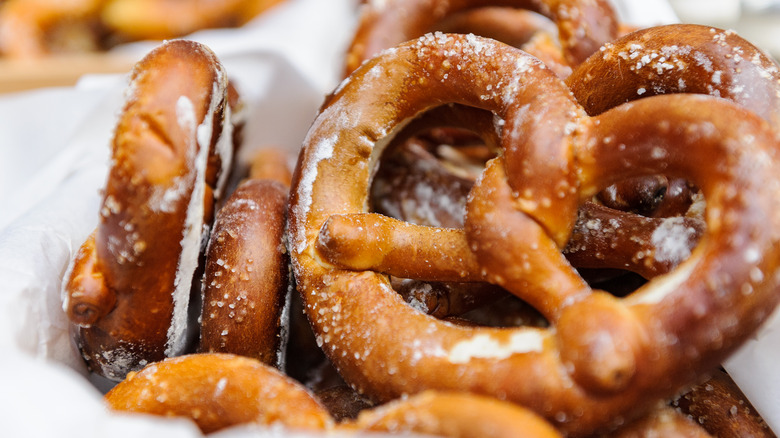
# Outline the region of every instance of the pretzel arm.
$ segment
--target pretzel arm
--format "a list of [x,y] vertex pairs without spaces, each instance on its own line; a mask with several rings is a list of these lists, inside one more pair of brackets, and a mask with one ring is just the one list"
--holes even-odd
[[399,277],[433,281],[478,281],[482,279],[475,259],[469,248],[462,230],[421,226],[378,214],[366,213],[331,215],[321,228],[317,244],[318,252],[325,260],[344,269],[361,270],[371,270]]
[[634,214],[629,214],[592,203],[586,203],[579,209],[579,216],[572,237],[564,251],[566,257],[572,265],[581,268],[610,268],[623,269],[637,273],[646,278],[651,278],[669,271],[689,257],[705,227],[703,221],[696,217],[688,217],[650,218]]

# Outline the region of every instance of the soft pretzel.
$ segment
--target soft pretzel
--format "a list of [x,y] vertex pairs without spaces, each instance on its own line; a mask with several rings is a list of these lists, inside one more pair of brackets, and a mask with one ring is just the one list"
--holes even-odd
[[95,51],[103,48],[102,41],[107,31],[99,19],[99,11],[106,0],[74,0],[62,1],[40,0],[11,0],[0,6],[0,52],[5,56],[19,58],[36,57],[52,53]]
[[380,407],[363,410],[357,419],[347,419],[337,424],[318,399],[301,384],[259,361],[241,356],[219,353],[201,353],[187,355],[151,364],[137,372],[132,373],[104,396],[107,404],[112,410],[172,417],[190,418],[206,435],[232,426],[249,424],[266,425],[280,424],[292,430],[311,430],[354,434],[363,431],[381,431],[429,433],[451,437],[514,436],[520,431],[530,438],[559,437],[559,433],[539,416],[521,407],[490,398],[467,394],[428,392]]
[[640,274],[643,278],[651,278],[668,272],[690,256],[705,228],[704,220],[698,215],[690,217],[680,215],[660,218],[652,218],[637,214],[629,214],[592,203],[587,203],[579,210],[575,228],[564,250],[566,256],[570,263],[578,268],[609,268],[626,270]]
[[182,37],[195,31],[206,28],[240,26],[283,0],[230,0],[224,1],[198,0],[10,0],[0,5],[0,52],[5,56],[17,58],[29,58],[61,53],[98,51],[108,49],[122,42],[150,39],[162,40]]
[[215,199],[221,194],[232,158],[230,110],[226,103],[227,76],[213,52],[197,43],[177,39],[157,47],[135,66],[127,93],[127,100],[119,119],[112,142],[112,158],[96,232],[79,251],[65,285],[64,308],[70,320],[78,326],[74,337],[90,369],[113,380],[121,380],[126,373],[150,362],[183,353],[188,341],[187,316],[191,285],[201,257],[201,244],[212,219]]
[[525,437],[561,437],[560,433],[541,417],[519,406],[492,398],[463,393],[454,393],[425,391],[406,399],[397,400],[375,408],[361,412],[355,421],[343,423],[343,427],[348,429],[353,427],[362,431],[385,431],[397,434],[413,432],[438,436],[473,438],[489,436],[494,437],[515,437],[519,435]]
[[666,405],[661,404],[641,418],[632,422],[625,426],[621,427],[613,433],[609,435],[612,438],[639,438],[662,437],[693,438],[712,438],[718,435],[711,435],[694,420]]
[[672,404],[678,411],[695,420],[706,430],[711,434],[720,438],[757,437],[775,438],[775,434],[770,429],[761,416],[735,383],[725,371],[719,369],[713,371],[711,377],[675,398]]
[[[726,100],[692,95],[657,96],[624,105],[590,119],[573,99],[568,87],[535,58],[497,42],[474,36],[432,34],[402,45],[363,64],[326,102],[307,136],[294,177],[289,222],[293,268],[311,323],[324,350],[347,382],[380,401],[429,389],[457,389],[498,396],[530,407],[572,436],[616,426],[615,421],[637,418],[655,402],[668,397],[720,362],[762,323],[777,303],[778,216],[771,207],[780,185],[774,176],[776,140],[765,121]],[[653,280],[623,300],[592,291],[560,254],[573,229],[579,205],[608,185],[625,178],[660,173],[689,179],[700,187],[707,201],[707,230],[690,258],[673,272]],[[419,112],[450,101],[493,111],[503,122],[502,155],[490,162],[470,194],[465,231],[417,226],[366,212],[371,174],[388,138]],[[388,278],[368,267],[398,259],[403,276],[435,280],[455,278],[487,281],[502,286],[537,308],[556,330],[474,328],[440,322],[407,306],[391,288]],[[384,226],[392,226],[398,247],[379,241],[385,252],[363,251],[348,242],[368,242]]]
[[[370,2],[362,6],[358,27],[348,52],[346,64],[347,74],[355,70],[361,63],[385,49],[419,37],[428,32],[458,30],[457,23],[447,22],[455,15],[473,9],[489,7],[505,7],[525,9],[540,13],[554,21],[557,27],[558,39],[563,51],[563,56],[555,55],[555,50],[550,51],[547,45],[556,43],[548,41],[539,41],[525,48],[544,59],[551,61],[549,65],[569,64],[562,67],[577,65],[597,50],[603,44],[615,38],[619,28],[615,12],[608,1],[596,0],[476,0],[435,1],[396,0],[380,2]],[[539,25],[537,20],[533,21],[522,18],[516,24],[522,26],[531,24],[532,29]],[[565,69],[564,76],[569,71]]]
[[[733,32],[700,25],[676,24],[640,30],[608,43],[597,53],[578,66],[566,81],[580,104],[593,116],[622,103],[659,94],[686,93],[708,94],[728,99],[754,112],[765,119],[776,129],[780,120],[780,71],[776,63],[757,48]],[[655,264],[649,255],[660,252],[676,253],[684,258],[698,240],[700,230],[696,223],[702,211],[697,191],[682,179],[668,179],[662,176],[651,176],[619,182],[598,194],[598,200],[613,210],[586,205],[584,215],[597,219],[599,226],[587,228],[580,227],[566,253],[577,266],[619,267],[620,259],[626,260],[628,268],[647,277],[665,272],[682,259],[677,257],[669,263]],[[672,233],[658,234],[657,238],[669,241],[668,251],[656,245],[647,246],[648,238],[623,240],[624,229],[633,227],[639,222],[647,222],[643,234],[648,236],[660,229],[675,232],[679,239],[671,240]],[[606,248],[631,248],[642,257],[627,257]],[[656,217],[677,217],[658,223],[623,211]],[[642,195],[645,190],[657,191],[663,189],[663,196],[653,199],[653,195]],[[616,232],[616,227],[604,224],[618,224],[621,231]]]
[[285,248],[284,236],[288,189],[283,183],[265,179],[247,179],[238,186],[218,212],[207,250],[203,286],[203,306],[201,320],[200,351],[222,352],[254,357],[265,363],[280,366],[283,358],[285,308],[288,291],[288,259]]
[[780,70],[776,62],[748,41],[732,31],[694,24],[674,24],[640,30],[605,44],[599,51],[576,68],[566,80],[578,101],[590,115],[596,115],[625,102],[658,94],[681,93],[694,93],[712,95],[728,99],[751,110],[768,121],[775,127],[780,126]]
[[101,13],[101,19],[113,30],[131,40],[148,39],[162,39],[180,37],[204,28],[235,27],[244,24],[252,18],[284,0],[224,0],[220,1],[206,0],[106,0],[106,4]]
[[192,419],[203,433],[211,433],[231,426],[250,423],[266,425],[281,424],[292,429],[322,430],[332,426],[333,420],[317,399],[302,386],[276,369],[251,358],[223,353],[202,353],[181,356],[150,364],[138,372],[131,373],[104,396],[107,404],[112,410],[150,414],[169,417],[182,417]]

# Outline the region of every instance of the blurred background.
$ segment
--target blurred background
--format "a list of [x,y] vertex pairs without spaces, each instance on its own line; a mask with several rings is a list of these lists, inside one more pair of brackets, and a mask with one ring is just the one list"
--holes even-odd
[[747,39],[771,54],[776,59],[780,59],[780,0],[668,0],[681,22],[703,24],[734,30]]

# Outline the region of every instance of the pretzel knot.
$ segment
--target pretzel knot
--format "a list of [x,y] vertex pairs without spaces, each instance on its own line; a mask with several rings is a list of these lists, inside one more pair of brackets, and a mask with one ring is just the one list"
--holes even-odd
[[[294,272],[319,344],[349,383],[372,398],[384,400],[429,389],[462,390],[503,398],[529,407],[549,419],[567,435],[584,435],[639,416],[658,400],[670,396],[720,362],[762,323],[777,303],[780,214],[772,207],[780,189],[780,180],[775,174],[777,142],[765,120],[729,102],[709,96],[679,95],[656,96],[621,105],[592,118],[577,104],[567,86],[537,59],[501,43],[473,36],[429,34],[369,60],[338,88],[323,107],[307,135],[293,183],[289,225]],[[625,178],[659,174],[685,178],[700,187],[707,201],[706,230],[690,257],[671,273],[657,277],[624,299],[591,289],[561,254],[574,226],[579,205],[605,187]],[[455,229],[420,226],[368,212],[369,185],[379,157],[391,137],[421,112],[449,102],[493,111],[501,131],[501,155],[490,161],[468,196],[465,228]],[[503,287],[538,309],[550,323],[550,328],[505,328],[467,327],[440,321],[407,305],[391,287],[388,275],[424,280],[489,282]]]

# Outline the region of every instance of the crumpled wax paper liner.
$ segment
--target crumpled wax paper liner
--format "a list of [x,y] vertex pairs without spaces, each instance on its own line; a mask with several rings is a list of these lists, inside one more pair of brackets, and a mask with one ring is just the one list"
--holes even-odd
[[[0,128],[0,215],[0,361],[0,385],[5,389],[0,396],[0,409],[4,414],[4,430],[11,436],[77,436],[85,438],[104,436],[134,437],[146,434],[185,437],[200,436],[199,431],[188,421],[121,415],[105,412],[97,382],[90,378],[70,339],[69,326],[62,311],[60,293],[62,279],[72,256],[96,225],[101,189],[105,182],[110,139],[123,97],[126,75],[86,76],[76,88],[42,90],[0,97],[0,117],[7,121]],[[293,160],[324,96],[338,84],[342,70],[342,57],[354,25],[356,0],[289,0],[241,29],[201,31],[188,37],[206,44],[216,52],[249,105],[246,139],[238,159],[246,160],[254,148],[270,145],[284,147]],[[780,405],[780,374],[773,369],[780,332],[774,323],[726,364],[728,369],[776,431],[780,422],[775,406]],[[626,22],[648,26],[676,21],[665,1],[624,0],[616,3]],[[246,436],[300,436],[283,429],[246,426],[223,431],[215,436],[242,438]],[[139,59],[158,43],[143,42],[117,49]]]

